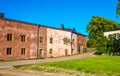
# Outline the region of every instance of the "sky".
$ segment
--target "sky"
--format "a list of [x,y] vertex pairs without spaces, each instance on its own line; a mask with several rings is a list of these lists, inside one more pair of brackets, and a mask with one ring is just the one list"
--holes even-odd
[[86,27],[90,20],[91,20],[92,16],[99,16],[104,17],[108,19],[113,20],[120,23],[120,18],[116,18],[116,8],[118,0],[0,0],[0,13],[4,13],[6,19],[7,18],[28,22],[45,25],[53,27],[60,28],[60,24],[64,24],[64,27],[67,28],[75,28],[77,32],[81,33],[85,35],[89,35],[88,34],[86,31]]

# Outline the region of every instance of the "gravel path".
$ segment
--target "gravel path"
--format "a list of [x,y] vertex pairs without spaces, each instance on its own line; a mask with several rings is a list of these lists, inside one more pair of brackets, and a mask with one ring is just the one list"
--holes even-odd
[[20,60],[12,61],[4,62],[0,62],[0,68],[5,68],[9,69],[13,68],[13,65],[20,65],[33,64],[42,63],[49,62],[62,61],[68,60],[79,59],[93,56],[92,53],[87,53],[78,55],[63,57],[57,58],[52,58],[42,59],[28,60]]
[[0,76],[69,76],[71,75],[64,74],[50,73],[41,72],[37,71],[33,71],[23,70],[11,70],[5,69],[7,70],[0,70]]
[[55,75],[57,74],[51,73],[45,73],[41,72],[29,71],[17,70],[13,70],[13,66],[16,65],[22,65],[31,64],[35,64],[49,62],[63,61],[68,60],[80,59],[95,56],[91,53],[87,53],[78,55],[64,57],[56,58],[52,58],[42,59],[28,60],[16,60],[16,61],[2,62],[1,60],[0,65],[0,76],[66,76],[68,75],[59,74]]

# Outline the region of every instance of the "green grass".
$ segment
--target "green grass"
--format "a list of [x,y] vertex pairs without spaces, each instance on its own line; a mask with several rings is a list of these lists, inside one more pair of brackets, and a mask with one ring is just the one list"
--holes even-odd
[[[17,66],[18,68],[27,69],[40,71],[42,70],[46,70],[47,69],[47,73],[48,72],[55,72],[56,69],[60,68],[68,70],[72,70],[77,71],[94,74],[100,74],[111,75],[120,76],[120,57],[118,56],[95,56],[97,57],[93,57],[84,59],[73,60],[58,62],[52,62],[39,64],[33,65],[28,65],[19,67]],[[48,69],[46,68],[48,67],[55,67],[51,69]]]

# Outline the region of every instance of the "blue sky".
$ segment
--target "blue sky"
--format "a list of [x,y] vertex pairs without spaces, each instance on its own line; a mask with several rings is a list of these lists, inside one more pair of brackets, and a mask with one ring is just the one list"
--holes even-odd
[[24,21],[34,23],[41,24],[45,25],[59,28],[60,26],[60,24],[64,24],[66,28],[73,28],[75,27],[77,32],[79,32],[83,34],[87,35],[86,31],[86,27],[89,22],[89,21],[92,17],[93,16],[101,16],[115,21],[120,22],[120,18],[116,18],[116,7],[118,0],[0,0],[0,12],[2,12],[4,13],[6,18],[10,18],[12,19]]

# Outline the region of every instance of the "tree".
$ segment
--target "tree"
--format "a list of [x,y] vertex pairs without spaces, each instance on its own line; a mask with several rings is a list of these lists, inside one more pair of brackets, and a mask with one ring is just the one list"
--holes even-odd
[[90,21],[87,26],[86,31],[89,33],[88,38],[89,39],[87,44],[89,44],[86,46],[93,47],[99,50],[99,51],[106,52],[107,48],[107,38],[104,37],[104,32],[107,31],[112,30],[116,28],[120,27],[118,23],[114,21],[112,21],[108,19],[102,18],[104,17],[97,16],[93,16],[91,20]]
[[116,12],[116,16],[117,18],[120,14],[120,0],[118,0],[118,2]]

